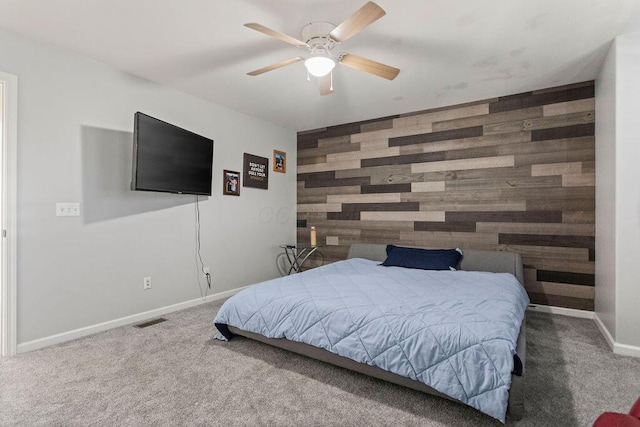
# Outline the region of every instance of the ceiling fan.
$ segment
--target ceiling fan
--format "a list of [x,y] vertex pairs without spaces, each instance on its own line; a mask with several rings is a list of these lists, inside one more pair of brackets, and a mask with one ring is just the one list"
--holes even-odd
[[335,46],[347,40],[369,25],[384,16],[386,12],[374,2],[369,1],[340,24],[336,26],[327,22],[312,22],[303,27],[300,40],[257,23],[248,23],[243,25],[249,28],[260,32],[300,48],[309,48],[310,56],[304,57],[300,56],[282,61],[247,73],[251,76],[255,76],[286,66],[303,61],[309,74],[317,77],[321,96],[333,93],[333,76],[332,71],[337,62],[343,65],[369,73],[392,81],[400,73],[399,69],[356,55],[344,52],[336,54],[332,52]]

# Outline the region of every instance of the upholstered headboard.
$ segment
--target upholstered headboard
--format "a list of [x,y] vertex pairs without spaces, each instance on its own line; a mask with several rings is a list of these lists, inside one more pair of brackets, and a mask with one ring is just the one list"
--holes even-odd
[[[513,274],[522,285],[524,282],[524,276],[522,260],[520,254],[512,252],[490,251],[471,249],[463,249],[463,257],[459,269],[469,271],[484,271],[500,273],[504,272]],[[378,244],[356,243],[351,246],[348,254],[348,258],[363,258],[383,262],[386,258],[386,244]]]

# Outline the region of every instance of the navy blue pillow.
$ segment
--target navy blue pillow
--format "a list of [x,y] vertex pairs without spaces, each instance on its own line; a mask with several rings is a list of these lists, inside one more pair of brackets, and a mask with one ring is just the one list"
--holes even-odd
[[387,259],[380,265],[385,266],[396,266],[410,268],[429,270],[446,270],[455,269],[462,257],[461,252],[456,249],[426,249],[402,247],[391,245],[387,245],[386,251],[387,253]]

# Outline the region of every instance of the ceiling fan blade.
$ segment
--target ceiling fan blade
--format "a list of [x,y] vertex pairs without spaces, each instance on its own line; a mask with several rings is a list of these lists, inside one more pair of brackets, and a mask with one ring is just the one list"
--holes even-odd
[[247,74],[251,76],[255,76],[277,69],[289,65],[302,61],[302,57],[296,57],[267,66],[247,73]]
[[386,14],[384,10],[374,2],[369,1],[363,6],[335,28],[329,34],[334,41],[343,42],[350,38],[367,26],[378,20]]
[[280,40],[298,47],[307,47],[306,43],[280,32],[273,30],[262,25],[257,23],[247,23],[243,26],[276,38]]
[[341,59],[340,63],[349,67],[356,69],[390,80],[392,80],[396,78],[400,71],[399,69],[356,55],[350,54],[344,54]]
[[318,83],[320,94],[321,95],[328,95],[333,93],[332,77],[332,73],[330,73],[326,75],[321,77],[318,77]]

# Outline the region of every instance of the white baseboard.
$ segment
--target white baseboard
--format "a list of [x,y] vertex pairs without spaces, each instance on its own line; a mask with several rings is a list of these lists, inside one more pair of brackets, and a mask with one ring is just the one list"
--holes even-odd
[[609,346],[615,354],[626,356],[640,357],[640,347],[617,343],[612,336],[609,331],[596,313],[591,311],[581,310],[550,306],[532,304],[527,307],[527,311],[536,311],[548,313],[595,320],[594,321],[598,328],[603,335]]
[[614,350],[615,342],[611,334],[599,317],[597,314],[594,314],[594,320],[598,328],[604,337],[612,351]]
[[614,344],[613,352],[618,355],[635,357],[640,358],[640,347],[617,343]]
[[626,356],[640,357],[640,347],[623,344],[616,342],[608,329],[601,320],[597,314],[595,314],[594,319],[596,324],[603,335],[609,346],[615,354]]
[[547,313],[556,314],[573,317],[589,319],[594,319],[594,312],[585,310],[580,310],[560,307],[541,305],[531,304],[527,307],[527,311],[535,311]]
[[229,297],[243,289],[245,287],[226,291],[168,306],[136,314],[89,326],[50,336],[18,344],[17,349],[17,353],[23,353],[72,340],[101,332],[118,327],[140,322],[173,312]]
[[[229,297],[245,288],[226,291],[188,301],[105,322],[42,338],[18,344],[17,353],[23,353],[58,344],[118,327],[140,322],[173,312]],[[581,318],[593,319],[612,350],[616,354],[627,356],[640,357],[640,347],[616,343],[613,338],[596,313],[589,311],[542,305],[528,305],[527,311],[535,311]]]

